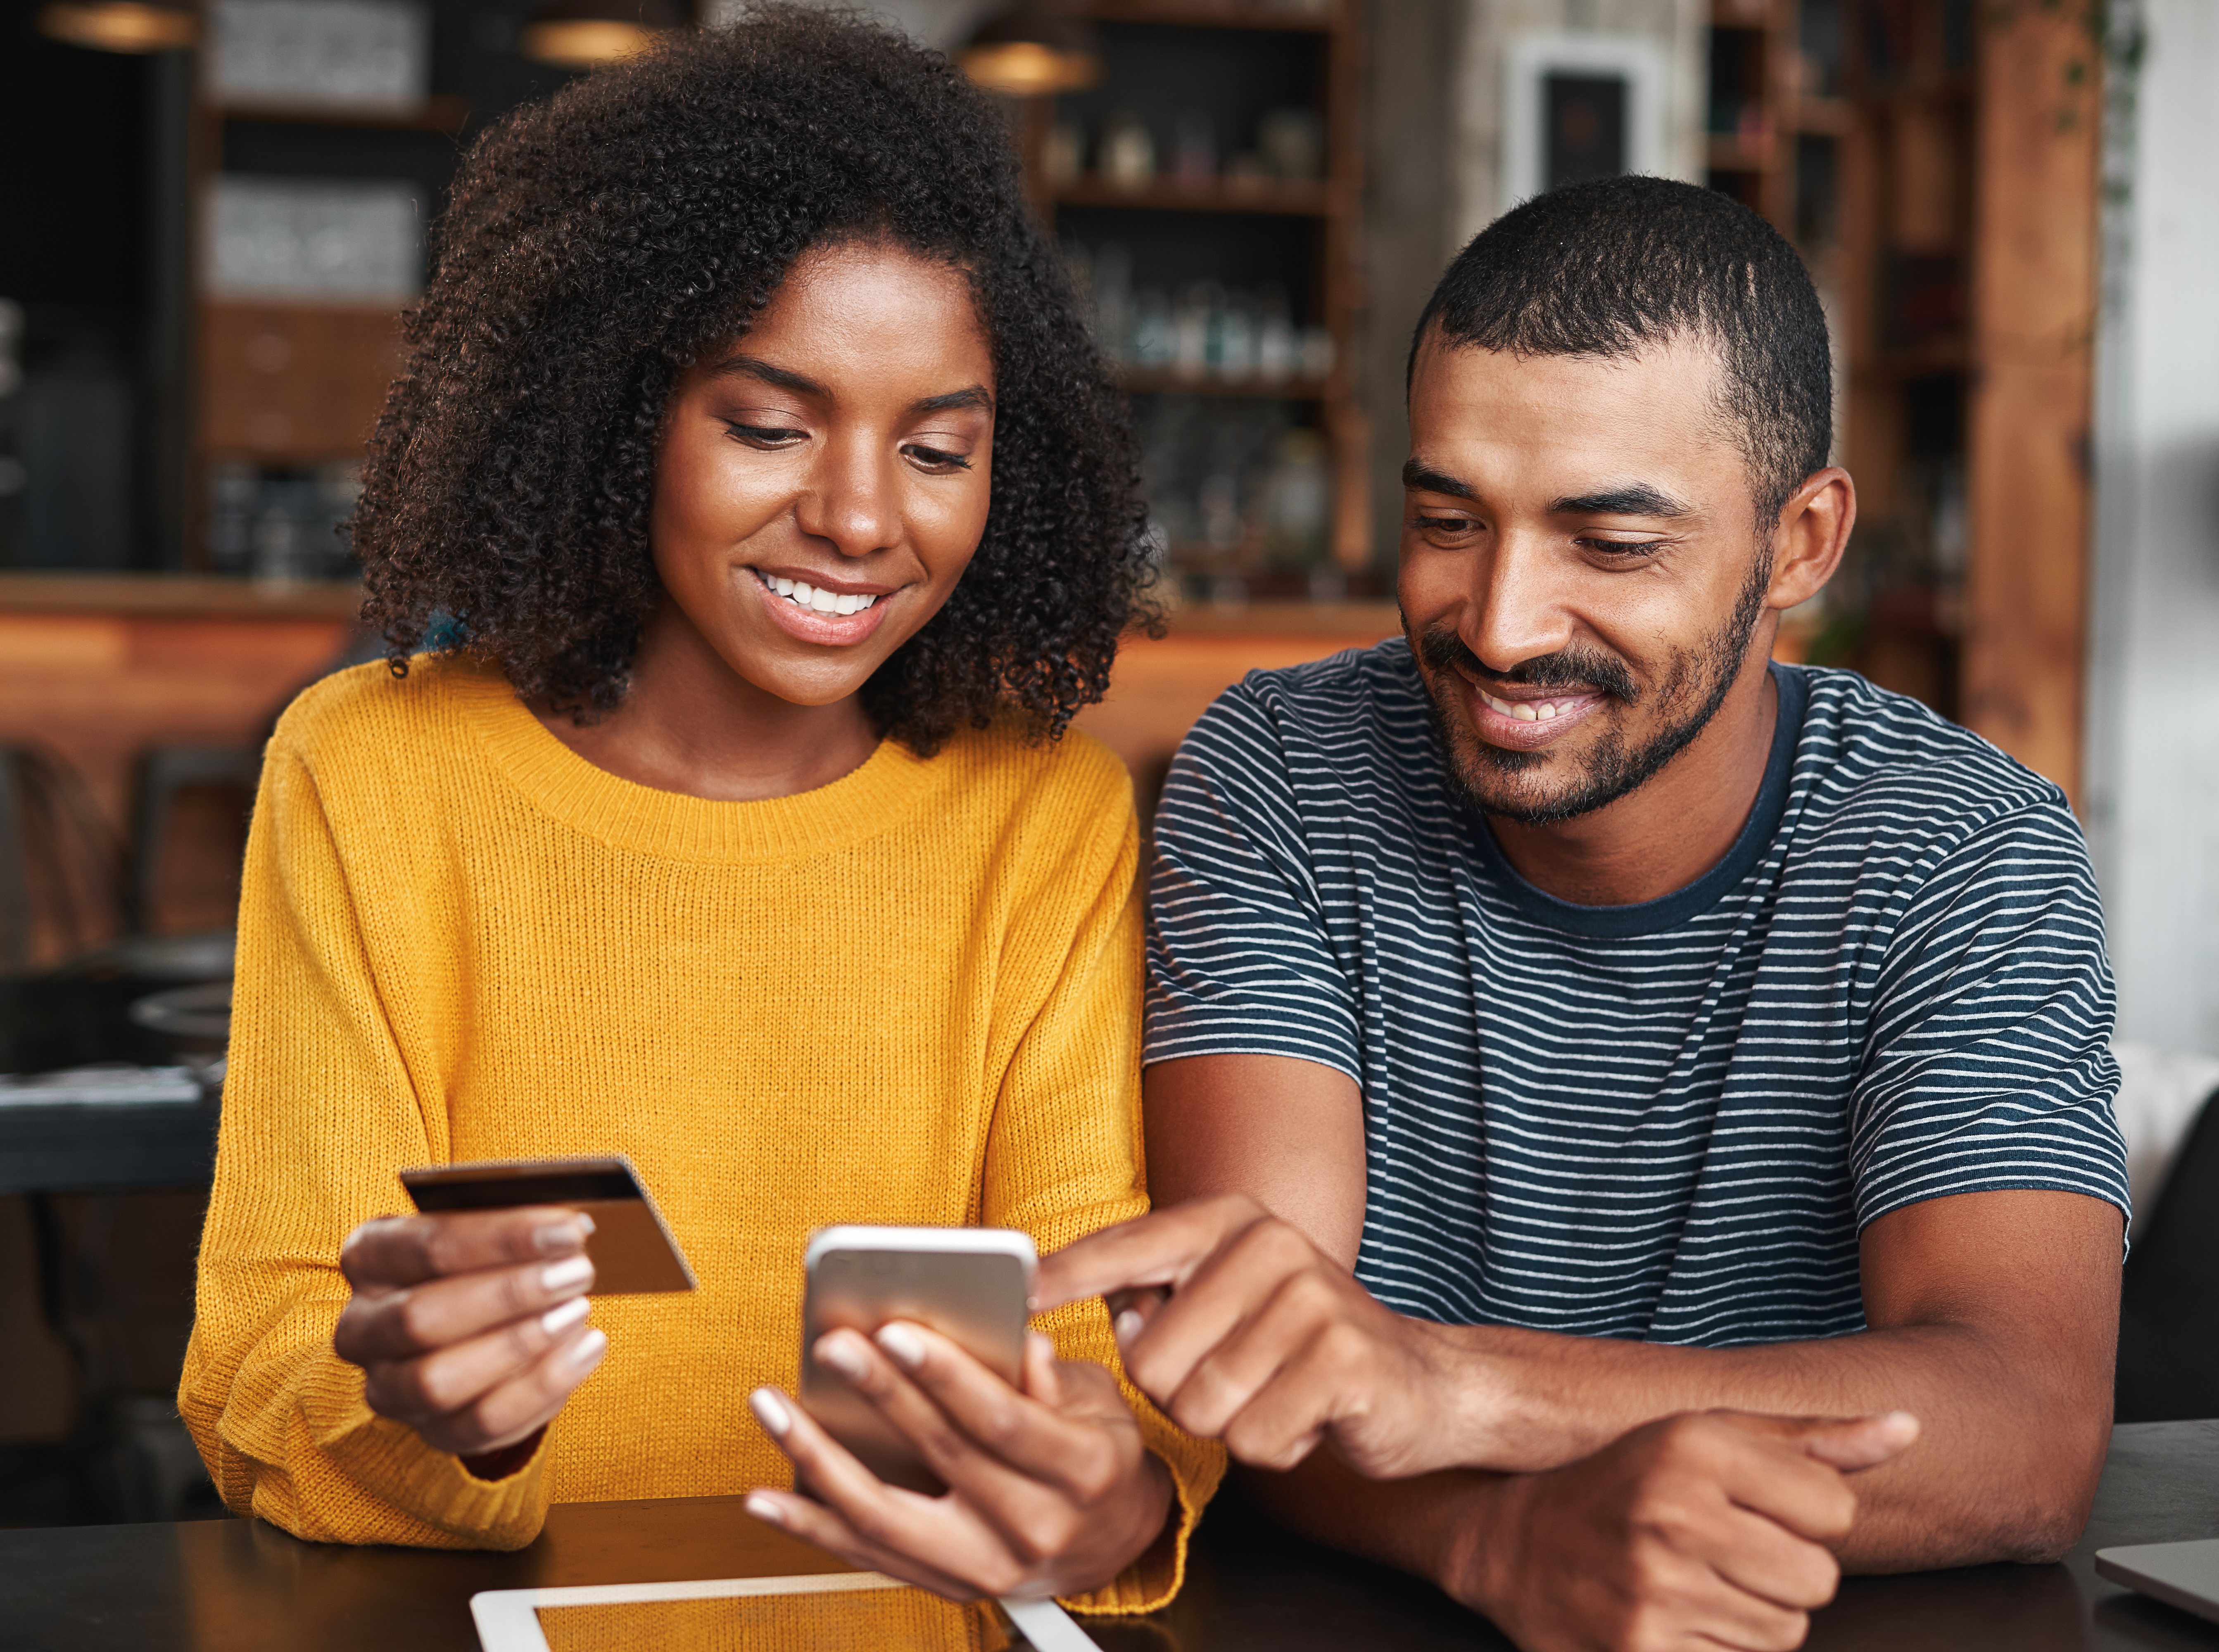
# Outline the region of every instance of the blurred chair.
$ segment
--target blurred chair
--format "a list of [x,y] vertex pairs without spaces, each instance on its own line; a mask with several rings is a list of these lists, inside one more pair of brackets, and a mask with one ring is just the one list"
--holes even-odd
[[0,975],[26,974],[50,948],[59,958],[80,953],[138,924],[118,843],[81,778],[65,759],[40,748],[0,745]]
[[2136,1237],[2124,1269],[2115,1412],[2119,1423],[2219,1418],[2219,1092],[2213,1092],[2187,1134],[2146,1222],[2136,1222]]
[[251,750],[192,746],[158,746],[141,756],[136,777],[131,858],[131,898],[140,928],[152,923],[156,911],[156,894],[171,821],[179,795],[189,789],[221,788],[241,794],[242,817],[258,785],[261,761],[259,746]]

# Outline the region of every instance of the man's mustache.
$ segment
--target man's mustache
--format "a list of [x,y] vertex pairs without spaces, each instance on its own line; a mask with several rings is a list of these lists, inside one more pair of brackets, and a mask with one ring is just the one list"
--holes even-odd
[[1440,624],[1426,630],[1418,639],[1418,650],[1425,663],[1437,670],[1458,669],[1472,680],[1507,686],[1592,691],[1630,705],[1638,700],[1640,690],[1625,665],[1614,656],[1593,649],[1569,649],[1526,661],[1506,672],[1488,668],[1462,641],[1453,625]]

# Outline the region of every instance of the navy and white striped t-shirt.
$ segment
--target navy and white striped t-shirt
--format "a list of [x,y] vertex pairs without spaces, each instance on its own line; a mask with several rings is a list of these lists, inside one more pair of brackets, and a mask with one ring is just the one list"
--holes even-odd
[[1387,1305],[1422,1318],[1709,1346],[1817,1338],[1862,1329],[1857,1237],[1864,1224],[1922,1199],[1986,1189],[2063,1189],[2128,1207],[2123,1146],[2114,1120],[2113,995],[2097,892],[2081,835],[2059,790],[1966,731],[1849,672],[1777,668],[1778,730],[1756,806],[1725,859],[1694,885],[1643,905],[1584,908],[1525,883],[1451,787],[1408,648],[1400,639],[1289,670],[1255,673],[1218,700],[1180,748],[1156,820],[1147,1060],[1232,1052],[1298,1057],[1349,1074],[1364,1094],[1369,1196],[1356,1276]]

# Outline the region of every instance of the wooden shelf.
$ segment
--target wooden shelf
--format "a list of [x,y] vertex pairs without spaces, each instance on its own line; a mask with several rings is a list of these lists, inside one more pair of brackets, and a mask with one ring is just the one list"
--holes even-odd
[[352,581],[258,582],[217,576],[119,573],[98,574],[51,574],[0,571],[0,612],[208,618],[355,620],[364,599],[361,585]]
[[1795,132],[1837,137],[1848,137],[1854,127],[1856,114],[1854,104],[1847,98],[1805,96],[1795,100],[1787,108],[1786,124]]
[[1328,34],[1337,26],[1339,0],[1320,16],[1306,16],[1234,0],[1190,0],[1183,4],[1175,0],[1104,0],[1083,9],[1082,15],[1101,22],[1199,28],[1241,29],[1290,33]]
[[471,109],[464,98],[444,94],[432,96],[419,109],[388,110],[315,105],[250,102],[236,102],[209,106],[209,114],[223,121],[374,129],[433,132],[451,136],[458,135],[470,118]]
[[1242,380],[1226,380],[1204,374],[1190,376],[1169,370],[1129,368],[1119,370],[1117,379],[1119,388],[1134,394],[1172,394],[1309,401],[1322,400],[1327,394],[1327,382],[1313,379],[1264,380],[1255,376]]
[[1249,214],[1321,217],[1331,215],[1335,203],[1331,186],[1323,183],[1275,183],[1246,188],[1217,181],[1196,184],[1161,177],[1139,187],[1122,185],[1097,177],[1084,177],[1056,187],[1053,199],[1060,205],[1145,210]]
[[1772,154],[1777,146],[1768,143],[1760,147],[1749,146],[1739,137],[1712,134],[1707,138],[1706,159],[1708,169],[1716,171],[1763,172],[1773,165]]

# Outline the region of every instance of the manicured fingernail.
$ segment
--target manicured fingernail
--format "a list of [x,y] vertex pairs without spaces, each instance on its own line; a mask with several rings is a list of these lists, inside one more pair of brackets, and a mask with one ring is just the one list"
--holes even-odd
[[876,1343],[898,1363],[905,1369],[914,1369],[923,1363],[926,1353],[925,1346],[911,1329],[898,1323],[891,1323],[880,1329],[875,1337]]
[[[783,1438],[792,1426],[792,1416],[784,1400],[772,1389],[763,1388],[754,1390],[749,1396],[750,1407],[761,1426],[774,1438]],[[752,1506],[755,1500],[750,1498],[750,1512],[755,1512]]]
[[773,1500],[758,1493],[748,1494],[743,1506],[749,1515],[773,1525],[782,1525],[784,1522],[783,1511]]
[[1126,1309],[1116,1315],[1113,1326],[1114,1333],[1121,1346],[1128,1344],[1145,1329],[1146,1321],[1136,1310]]
[[588,1299],[581,1296],[571,1299],[548,1311],[540,1320],[543,1331],[550,1337],[558,1336],[585,1318],[591,1307]]
[[563,1254],[578,1251],[595,1228],[591,1216],[580,1213],[571,1220],[544,1225],[534,1231],[534,1240],[537,1246],[544,1254]]
[[590,1259],[581,1254],[550,1264],[543,1269],[539,1276],[542,1289],[550,1294],[573,1290],[587,1283],[593,1277],[594,1267]]
[[608,1340],[605,1332],[596,1327],[588,1330],[573,1346],[569,1354],[570,1363],[575,1366],[589,1369],[598,1364],[608,1347]]
[[835,1338],[825,1338],[817,1345],[815,1354],[818,1362],[849,1381],[859,1382],[868,1375],[868,1366],[863,1358],[844,1342]]

